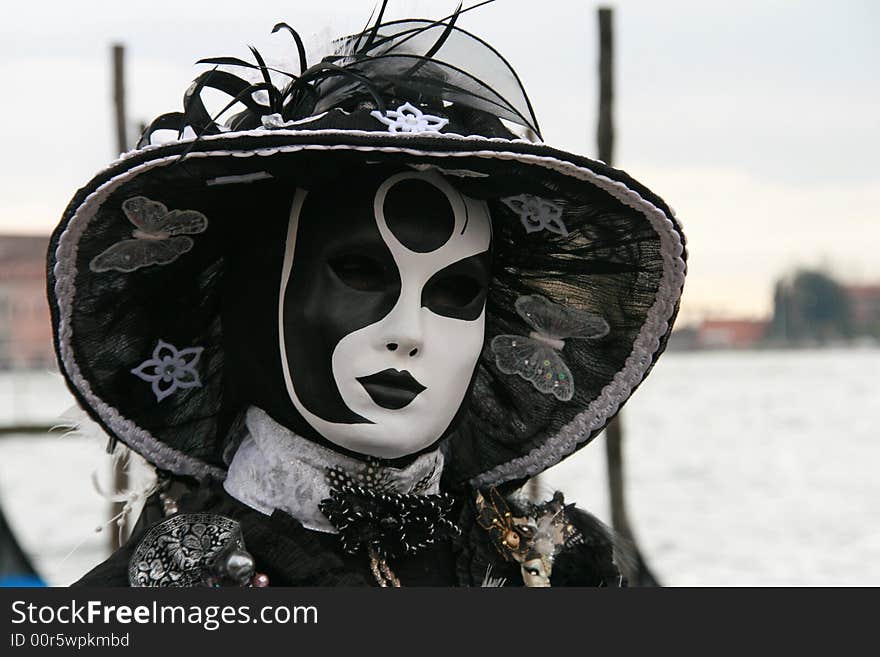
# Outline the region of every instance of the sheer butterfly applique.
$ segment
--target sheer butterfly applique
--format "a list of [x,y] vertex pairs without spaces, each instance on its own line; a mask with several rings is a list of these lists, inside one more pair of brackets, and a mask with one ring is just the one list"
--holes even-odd
[[567,339],[598,339],[608,334],[609,326],[606,320],[596,314],[572,309],[553,303],[539,295],[520,296],[515,303],[516,311],[532,329],[528,336],[516,335],[499,335],[492,339],[491,346],[498,369],[505,374],[515,374],[528,381],[541,393],[552,394],[561,401],[567,401],[573,398],[575,385],[572,375],[561,354]]
[[91,260],[90,269],[94,272],[118,271],[128,273],[147,266],[168,264],[192,249],[194,242],[188,235],[202,233],[207,229],[208,221],[203,213],[192,210],[168,210],[165,205],[142,196],[137,196],[128,199],[122,203],[123,212],[135,229],[132,233],[132,238],[117,242]]

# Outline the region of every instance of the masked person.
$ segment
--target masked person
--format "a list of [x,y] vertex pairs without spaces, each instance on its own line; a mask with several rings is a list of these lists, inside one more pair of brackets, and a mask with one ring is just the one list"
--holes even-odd
[[[126,545],[78,582],[87,585],[179,586],[184,585],[618,585],[622,582],[608,531],[557,493],[550,501],[531,501],[518,492],[526,481],[585,445],[600,432],[639,385],[664,349],[676,313],[685,273],[684,236],[665,202],[621,171],[547,146],[516,73],[492,48],[457,25],[458,14],[444,20],[377,21],[363,32],[338,41],[336,54],[310,65],[298,35],[284,23],[301,60],[298,75],[273,74],[255,50],[255,64],[221,57],[188,88],[183,112],[162,115],[147,129],[138,147],[98,175],[74,197],[51,241],[49,290],[60,368],[79,403],[110,436],[144,457],[157,470],[160,486]],[[221,91],[245,107],[227,119],[210,116],[201,100],[204,90]]]

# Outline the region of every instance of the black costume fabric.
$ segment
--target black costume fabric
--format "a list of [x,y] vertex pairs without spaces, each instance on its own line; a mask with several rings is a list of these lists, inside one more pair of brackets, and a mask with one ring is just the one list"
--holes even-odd
[[[365,558],[342,551],[338,536],[309,530],[280,510],[268,517],[237,501],[217,486],[207,486],[180,501],[180,512],[213,513],[237,520],[247,541],[247,549],[253,555],[259,571],[267,575],[272,586],[378,586]],[[505,586],[523,586],[518,565],[504,560],[490,542],[486,533],[474,523],[472,510],[460,500],[455,508],[463,529],[460,538],[441,541],[411,556],[395,559],[393,563],[394,572],[406,586],[482,586],[490,566],[491,577],[505,579]],[[577,512],[572,516],[586,541],[557,556],[551,580],[554,586],[601,586],[618,587],[626,584],[613,560],[613,543],[601,524],[586,513]],[[129,559],[150,525],[162,516],[158,499],[153,498],[127,543],[110,558],[85,575],[73,586],[128,586]]]

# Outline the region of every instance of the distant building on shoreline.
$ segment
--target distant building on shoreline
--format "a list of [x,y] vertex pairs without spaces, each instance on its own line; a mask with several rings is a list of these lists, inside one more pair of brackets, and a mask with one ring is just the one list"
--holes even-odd
[[770,347],[837,345],[852,342],[880,345],[880,284],[844,285],[822,271],[799,270],[777,282],[774,291],[774,305],[772,317],[768,320],[707,318],[698,323],[678,328],[670,338],[669,346],[673,349],[740,349]]
[[843,288],[848,297],[850,306],[850,314],[853,328],[858,335],[872,335],[880,337],[880,285],[845,285]]
[[875,339],[880,338],[880,285],[844,285],[822,271],[801,270],[777,282],[774,293],[774,310],[769,338],[775,343],[790,344],[817,343],[832,343],[862,338]]
[[766,337],[769,327],[769,322],[765,320],[723,319],[705,319],[699,327],[696,334],[697,345],[701,348],[730,348],[737,349],[758,347]]
[[0,235],[0,370],[13,369],[55,369],[50,316],[46,295],[45,263],[49,237]]
[[728,349],[746,349],[758,347],[762,345],[767,336],[770,325],[769,320],[737,319],[707,318],[698,324],[684,327],[675,331],[670,338],[669,348],[679,350]]

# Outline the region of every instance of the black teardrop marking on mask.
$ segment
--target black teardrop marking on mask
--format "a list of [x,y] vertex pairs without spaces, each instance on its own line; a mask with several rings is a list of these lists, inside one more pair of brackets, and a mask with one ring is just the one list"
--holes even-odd
[[398,241],[405,247],[417,253],[428,253],[438,249],[448,242],[452,235],[455,225],[455,215],[449,199],[443,191],[429,182],[418,179],[404,179],[393,185],[386,193],[383,210],[386,225]]
[[[351,183],[343,195],[330,185],[309,191],[300,213],[295,252],[285,296],[283,327],[290,377],[298,399],[306,409],[323,420],[339,424],[367,424],[371,422],[350,409],[343,400],[332,364],[333,353],[340,341],[352,333],[379,321],[392,310],[400,294],[400,275],[391,253],[380,232],[374,216],[373,204],[377,187],[387,174],[381,176],[362,175]],[[340,278],[331,263],[352,254],[367,258],[378,266],[384,278],[364,289]]]

